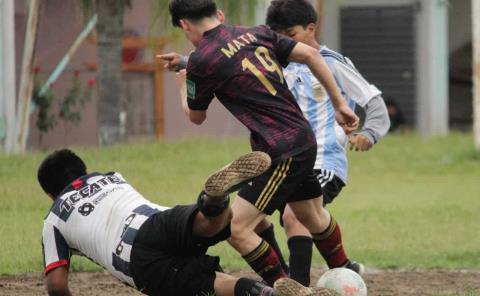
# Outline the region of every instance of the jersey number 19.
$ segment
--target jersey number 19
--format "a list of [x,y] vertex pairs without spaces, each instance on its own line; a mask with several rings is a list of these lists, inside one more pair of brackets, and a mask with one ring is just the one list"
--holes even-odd
[[[276,72],[279,76],[280,81],[283,85],[284,81],[283,73],[278,64],[271,58],[267,48],[261,46],[256,49],[255,55],[258,60],[267,71],[272,72]],[[277,91],[272,84],[267,78],[248,58],[243,58],[242,63],[243,71],[247,70],[247,69],[253,73],[266,88],[272,95],[276,95]]]

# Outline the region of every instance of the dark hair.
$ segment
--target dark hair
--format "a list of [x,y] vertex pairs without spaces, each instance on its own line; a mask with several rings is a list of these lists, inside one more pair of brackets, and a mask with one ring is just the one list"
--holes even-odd
[[66,149],[62,149],[54,152],[45,158],[39,167],[37,174],[38,181],[43,190],[48,194],[50,194],[55,198],[62,192],[65,187],[78,178],[87,174],[86,171],[86,166],[82,159],[70,150]]
[[169,5],[169,9],[173,26],[180,27],[180,19],[187,19],[191,21],[198,21],[204,18],[213,16],[217,13],[217,8],[215,0],[171,0]]
[[284,30],[299,25],[305,28],[308,24],[317,22],[317,14],[312,4],[305,0],[273,0],[268,9],[266,23],[272,30]]

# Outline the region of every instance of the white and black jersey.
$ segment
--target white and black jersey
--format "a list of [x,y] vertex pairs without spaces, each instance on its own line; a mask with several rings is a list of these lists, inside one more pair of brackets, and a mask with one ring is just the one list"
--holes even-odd
[[116,277],[129,285],[134,286],[129,264],[132,245],[139,227],[153,214],[168,209],[152,203],[147,200],[130,185],[126,181],[119,173],[102,174],[94,173],[82,177],[76,180],[63,191],[55,201],[44,221],[42,241],[45,273],[60,266],[68,266],[72,254],[81,254],[107,269]]

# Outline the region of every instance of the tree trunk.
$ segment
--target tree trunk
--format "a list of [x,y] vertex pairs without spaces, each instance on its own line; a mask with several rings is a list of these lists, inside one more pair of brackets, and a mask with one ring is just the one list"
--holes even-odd
[[99,67],[99,75],[98,79],[99,91],[99,123],[98,140],[100,146],[110,145],[119,143],[122,139],[120,116],[122,111],[121,98],[122,72],[122,38],[124,7],[124,1],[114,0],[97,0],[97,11],[98,15],[97,32],[97,44]]
[[17,111],[17,118],[14,148],[14,152],[18,153],[22,153],[26,151],[26,144],[29,131],[29,125],[31,100],[33,91],[33,75],[32,71],[35,52],[35,46],[37,38],[37,34],[39,13],[40,0],[32,0],[29,5],[28,17],[25,38],[24,48],[21,72],[21,78],[19,88],[19,93]]

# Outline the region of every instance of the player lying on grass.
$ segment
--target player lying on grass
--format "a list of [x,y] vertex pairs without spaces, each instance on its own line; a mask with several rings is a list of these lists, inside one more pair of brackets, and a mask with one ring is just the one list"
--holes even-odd
[[216,295],[243,296],[334,295],[326,289],[302,288],[301,284],[289,279],[281,279],[275,283],[275,289],[256,281],[245,278],[235,278],[220,271],[219,258],[206,255],[207,248],[225,239],[230,235],[229,223],[232,215],[228,195],[233,186],[261,174],[270,168],[271,159],[265,153],[255,152],[241,157],[228,166],[209,177],[205,184],[205,190],[201,192],[195,205],[179,206],[169,209],[150,202],[140,194],[118,173],[88,173],[84,162],[70,150],[60,150],[51,154],[43,161],[38,170],[38,180],[42,188],[53,199],[53,204],[44,222],[42,242],[47,288],[49,295],[71,295],[68,285],[68,270],[72,254],[81,254],[105,268],[118,279],[146,294],[153,295],[177,296]]
[[[314,8],[307,0],[275,0],[269,5],[266,24],[277,32],[309,45],[319,51],[325,60],[345,100],[353,110],[357,104],[364,109],[366,116],[362,130],[350,136],[351,149],[358,151],[367,151],[387,133],[390,125],[387,109],[378,89],[366,81],[348,58],[319,44],[315,39],[317,16]],[[346,184],[348,167],[345,147],[348,141],[348,137],[336,122],[332,102],[325,90],[306,65],[291,62],[284,70],[286,82],[313,129],[317,140],[317,156],[314,168],[316,176],[322,188],[324,205],[331,203]],[[300,223],[288,205],[283,214],[283,225],[288,237],[290,276],[306,286],[310,284],[310,272],[312,253],[312,237],[308,230]],[[343,247],[339,225],[324,207],[319,207],[323,219],[331,221],[325,233],[313,237],[313,242],[330,268],[344,266],[361,274],[364,268],[361,264],[349,260]],[[275,237],[267,236],[266,240],[275,244]],[[262,223],[264,230],[272,227],[267,223]],[[331,253],[333,243],[337,248]]]
[[[240,121],[250,130],[252,150],[262,151],[269,154],[272,160],[272,166],[268,171],[241,188],[232,206],[233,213],[230,243],[256,272],[270,285],[279,278],[288,276],[280,264],[277,254],[268,243],[260,238],[254,231],[256,227],[266,216],[271,214],[287,201],[310,233],[317,235],[323,233],[328,227],[329,221],[323,221],[316,210],[320,205],[321,189],[313,171],[316,154],[316,142],[313,132],[284,81],[281,65],[286,66],[290,60],[307,64],[328,92],[337,111],[337,118],[348,133],[358,127],[358,119],[343,99],[328,68],[318,51],[308,46],[277,34],[265,26],[252,27],[235,27],[223,25],[224,13],[217,9],[215,0],[171,0],[169,6],[173,25],[181,28],[187,38],[196,48],[189,58],[187,69],[187,91],[182,97],[184,111],[192,122],[200,125],[206,118],[206,111],[215,96]],[[176,54],[160,56],[164,60],[171,61]]]

